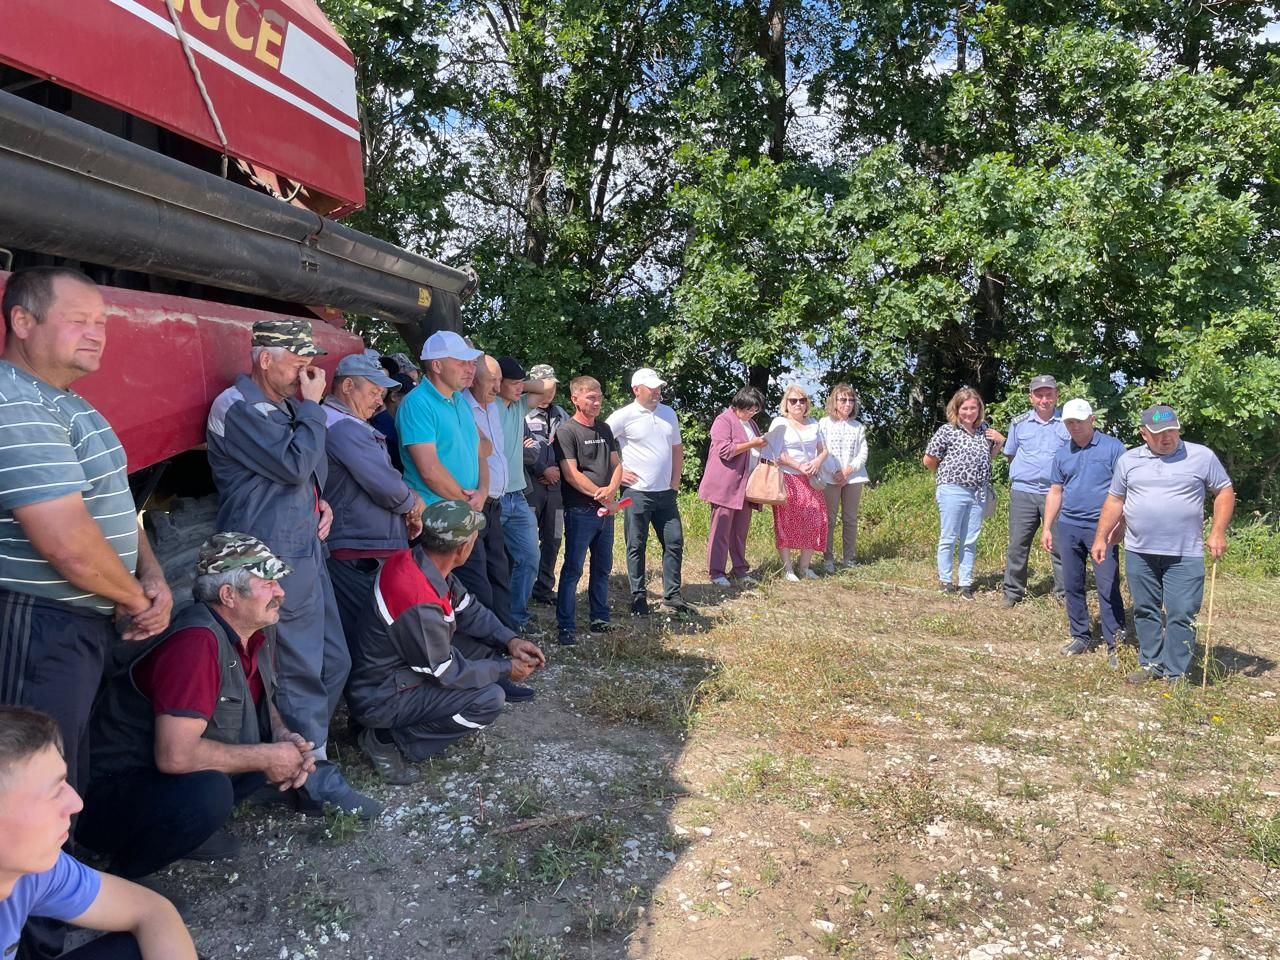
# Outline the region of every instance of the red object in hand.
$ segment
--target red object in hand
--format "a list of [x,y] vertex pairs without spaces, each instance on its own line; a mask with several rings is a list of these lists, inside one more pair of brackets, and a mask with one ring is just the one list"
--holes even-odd
[[605,506],[598,509],[597,513],[599,517],[604,517],[612,513],[618,512],[633,504],[633,500],[630,496],[609,506]]

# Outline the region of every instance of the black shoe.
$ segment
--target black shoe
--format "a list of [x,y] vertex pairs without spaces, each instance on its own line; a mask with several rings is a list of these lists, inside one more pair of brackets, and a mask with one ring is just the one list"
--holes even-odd
[[224,828],[220,828],[196,848],[184,855],[181,859],[206,862],[224,861],[237,859],[241,851],[241,841]]
[[1060,649],[1061,656],[1080,656],[1091,652],[1095,646],[1091,640],[1082,638],[1076,638]]
[[544,595],[538,594],[533,594],[530,598],[530,602],[535,604],[554,607],[556,603],[555,595],[551,594]]
[[[650,610],[646,596],[634,596],[631,602],[630,612],[633,617],[644,617],[650,615]],[[594,630],[594,623],[592,628]]]
[[1008,609],[1013,607],[1020,603],[1022,598],[1005,594],[1001,603],[1002,608]]
[[395,743],[384,743],[378,739],[373,729],[364,729],[357,739],[357,744],[369,760],[377,773],[385,782],[396,785],[406,785],[416,783],[421,779],[417,769],[406,761]]
[[575,646],[577,643],[575,633],[571,630],[560,630],[558,633],[558,643],[562,646]]
[[962,599],[972,601],[976,599],[975,589],[972,584],[961,586],[959,593]]
[[949,582],[943,582],[939,581],[939,590],[944,593],[952,593],[956,591],[956,586]]
[[677,597],[663,601],[664,608],[679,616],[697,616],[698,610],[681,597]]
[[536,695],[536,689],[518,684],[508,679],[499,679],[498,684],[505,693],[507,702],[512,703],[524,702],[533,699]]
[[589,629],[593,633],[608,633],[616,631],[619,626],[607,620],[597,619],[591,621]]

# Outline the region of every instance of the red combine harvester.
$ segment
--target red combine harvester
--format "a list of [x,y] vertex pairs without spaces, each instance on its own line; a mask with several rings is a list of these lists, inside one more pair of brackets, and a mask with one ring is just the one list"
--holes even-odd
[[343,311],[391,320],[415,351],[432,329],[458,327],[458,303],[474,288],[475,277],[350,229],[334,221],[364,203],[362,151],[352,54],[311,0],[2,0],[4,29],[0,31],[0,287],[12,269],[37,264],[77,265],[102,285],[109,307],[109,338],[103,368],[75,385],[109,418],[127,450],[140,505],[154,492],[168,463],[168,493],[201,493],[192,487],[209,404],[248,363],[250,326],[256,319],[284,315],[312,318],[330,370],[340,356],[362,349],[359,338],[343,329]]

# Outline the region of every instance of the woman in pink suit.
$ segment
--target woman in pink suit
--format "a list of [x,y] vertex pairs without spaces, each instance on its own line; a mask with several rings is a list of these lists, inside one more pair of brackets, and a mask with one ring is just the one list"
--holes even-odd
[[712,425],[709,457],[699,489],[699,497],[711,505],[711,514],[708,549],[708,567],[711,583],[723,587],[731,586],[726,571],[726,558],[732,561],[731,575],[738,581],[747,585],[756,585],[756,581],[747,574],[746,546],[752,507],[744,498],[749,476],[766,441],[752,422],[752,417],[763,408],[764,400],[758,389],[747,386],[738,391],[729,407],[718,416]]

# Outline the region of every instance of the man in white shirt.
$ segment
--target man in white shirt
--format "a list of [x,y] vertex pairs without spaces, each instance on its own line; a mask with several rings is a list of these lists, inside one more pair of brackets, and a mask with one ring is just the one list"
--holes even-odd
[[681,596],[683,532],[677,497],[683,464],[683,449],[679,424],[672,408],[661,403],[661,391],[665,383],[652,368],[641,368],[634,373],[630,384],[636,401],[612,413],[606,421],[618,442],[623,466],[621,496],[633,498],[633,505],[626,510],[624,524],[628,575],[632,596],[631,611],[633,616],[643,616],[649,613],[646,591],[646,552],[649,528],[652,524],[663,551],[663,605],[674,612],[687,615],[696,612]]

